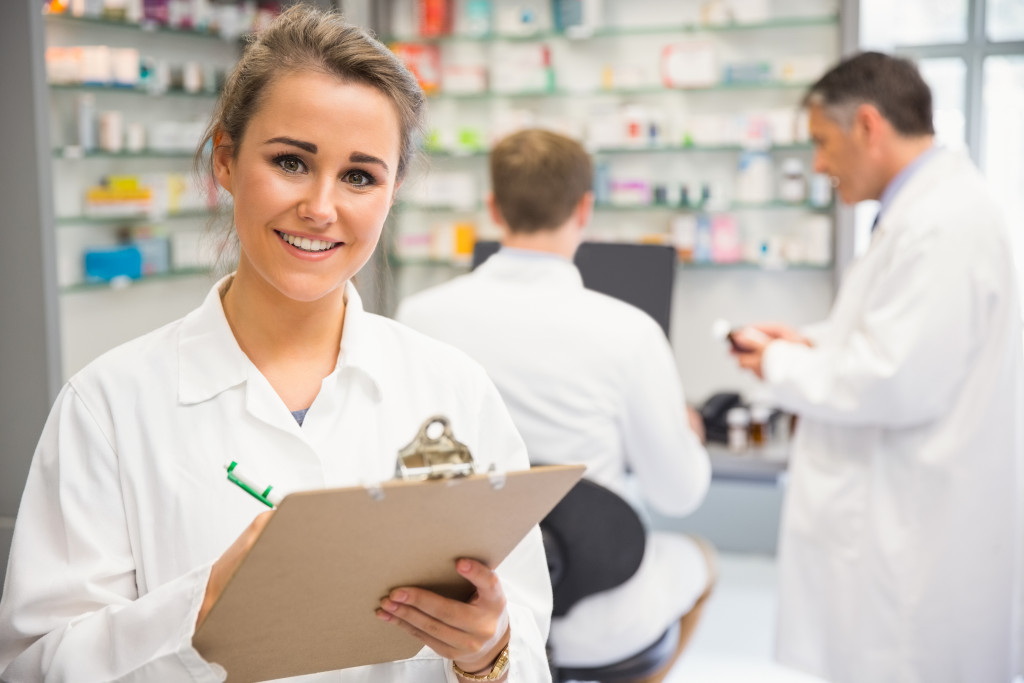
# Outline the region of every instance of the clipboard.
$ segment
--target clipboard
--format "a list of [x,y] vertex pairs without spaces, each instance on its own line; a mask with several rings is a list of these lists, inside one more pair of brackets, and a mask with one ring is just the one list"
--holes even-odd
[[[455,571],[455,559],[469,556],[495,568],[581,478],[583,465],[537,467],[521,471],[480,473],[466,464],[469,452],[453,454],[447,444],[434,439],[435,453],[411,450],[416,441],[401,452],[395,472],[404,477],[369,487],[359,486],[287,494],[193,637],[193,645],[205,659],[225,667],[229,683],[247,683],[411,658],[424,647],[420,641],[374,616],[380,599],[396,586],[421,586],[451,598],[466,601],[474,592],[473,586]],[[452,437],[446,419],[436,416],[424,423],[420,437],[433,422],[444,421],[444,437]]]

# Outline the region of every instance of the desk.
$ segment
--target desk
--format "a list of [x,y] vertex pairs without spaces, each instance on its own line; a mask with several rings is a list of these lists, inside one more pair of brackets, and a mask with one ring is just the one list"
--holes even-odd
[[668,518],[652,510],[649,513],[653,529],[695,534],[708,539],[721,551],[775,555],[788,458],[788,444],[771,444],[767,448],[740,454],[730,451],[724,445],[709,444],[707,448],[712,466],[712,479],[707,498],[698,510],[685,518]]
[[717,444],[708,444],[707,449],[710,457],[713,480],[778,485],[786,473],[788,460],[788,448],[786,444],[771,444],[761,449],[737,453]]

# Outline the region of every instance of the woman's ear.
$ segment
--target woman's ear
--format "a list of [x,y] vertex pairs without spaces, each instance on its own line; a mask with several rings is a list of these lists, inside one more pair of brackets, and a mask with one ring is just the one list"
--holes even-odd
[[212,162],[214,175],[219,185],[225,189],[228,193],[232,193],[232,177],[234,148],[229,137],[224,132],[216,132],[213,138]]

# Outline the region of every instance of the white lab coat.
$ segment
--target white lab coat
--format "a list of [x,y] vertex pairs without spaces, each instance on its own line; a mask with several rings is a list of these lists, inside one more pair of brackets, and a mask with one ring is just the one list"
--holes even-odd
[[780,342],[768,346],[762,370],[778,404],[801,415],[792,454],[779,551],[779,660],[837,683],[1006,683],[1011,680],[1024,639],[1020,619],[1024,533],[1024,410],[1020,311],[1008,239],[998,212],[974,166],[962,154],[941,150],[916,171],[883,214],[868,252],[851,266],[828,320],[808,333],[817,341],[814,348]]
[[[410,441],[425,418],[438,413],[449,415],[456,438],[466,443],[478,460],[511,470],[528,467],[525,449],[496,391],[482,369],[459,352],[366,311],[350,284],[341,350],[335,371],[326,378],[301,428],[270,385],[238,347],[223,314],[218,287],[188,316],[109,352],[78,373],[63,388],[45,426],[32,464],[16,525],[0,616],[0,678],[4,681],[221,681],[224,670],[203,660],[190,644],[212,563],[265,507],[226,480],[224,461],[237,460],[253,478],[274,485],[281,492],[353,485],[391,478],[398,449]],[[540,532],[535,528],[498,569],[508,601],[512,632],[510,681],[525,683],[550,680],[544,649],[552,601]],[[353,683],[457,682],[448,662],[425,647],[414,659],[310,676],[301,680]]]
[[[408,298],[399,307],[397,319],[466,351],[483,365],[497,385],[535,463],[585,463],[586,476],[640,506],[641,500],[669,515],[687,515],[702,502],[710,482],[709,456],[688,426],[683,392],[670,346],[656,322],[634,306],[584,288],[579,272],[569,260],[537,252],[503,249],[473,272]],[[707,583],[706,564],[697,546],[682,534],[650,533],[645,556],[637,573],[622,586],[581,601],[565,617],[553,619],[551,640],[555,662],[564,666],[594,666],[621,660],[651,644],[674,621],[688,611]],[[635,482],[627,476],[627,466],[633,470]]]

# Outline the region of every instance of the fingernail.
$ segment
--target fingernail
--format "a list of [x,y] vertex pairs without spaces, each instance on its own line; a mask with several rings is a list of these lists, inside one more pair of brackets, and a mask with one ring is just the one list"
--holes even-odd
[[405,602],[408,596],[405,591],[399,590],[394,593],[391,597],[391,599],[400,602]]
[[376,610],[376,616],[384,621],[392,621],[392,616],[386,612],[380,610]]
[[467,560],[460,560],[457,569],[462,573],[467,573],[471,571],[472,567],[471,563]]
[[381,603],[381,608],[390,612],[394,612],[398,608],[398,604],[388,599],[384,599]]

